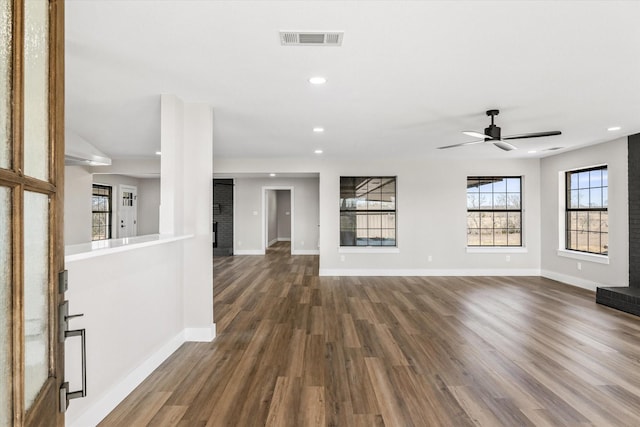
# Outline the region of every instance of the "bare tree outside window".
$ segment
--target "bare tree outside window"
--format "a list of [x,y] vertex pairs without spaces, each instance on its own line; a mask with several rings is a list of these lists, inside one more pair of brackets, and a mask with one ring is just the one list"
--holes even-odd
[[112,187],[97,184],[93,184],[92,201],[92,240],[103,240],[111,238],[112,208]]
[[476,177],[467,177],[467,246],[500,246],[517,247],[522,246],[522,204],[521,177]]
[[608,255],[608,173],[607,166],[600,166],[594,168],[584,169],[566,172],[566,249],[576,251],[604,255]]

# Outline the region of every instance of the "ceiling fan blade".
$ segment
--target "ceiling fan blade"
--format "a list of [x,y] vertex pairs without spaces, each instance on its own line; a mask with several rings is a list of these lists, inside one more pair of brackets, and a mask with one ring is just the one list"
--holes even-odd
[[478,141],[474,141],[456,144],[447,146],[437,147],[439,149],[445,149],[458,147],[463,146],[472,145],[486,142],[483,140],[476,140]]
[[493,143],[496,147],[497,147],[503,150],[508,151],[515,150],[518,148],[511,144],[500,140],[493,141]]
[[491,139],[491,136],[486,135],[482,133],[474,131],[463,131],[462,133],[468,136],[484,139],[487,138]]
[[530,138],[543,137],[550,136],[561,135],[561,131],[548,131],[548,132],[526,133],[527,134],[512,135],[504,137],[501,139],[504,140],[521,139]]

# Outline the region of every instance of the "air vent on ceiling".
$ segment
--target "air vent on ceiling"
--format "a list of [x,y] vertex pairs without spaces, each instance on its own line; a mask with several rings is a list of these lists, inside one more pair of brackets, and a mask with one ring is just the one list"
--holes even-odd
[[303,32],[281,31],[280,36],[281,44],[285,46],[341,46],[344,32]]

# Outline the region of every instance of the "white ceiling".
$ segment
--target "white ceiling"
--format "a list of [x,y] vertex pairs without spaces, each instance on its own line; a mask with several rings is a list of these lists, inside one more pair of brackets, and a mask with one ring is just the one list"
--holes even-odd
[[[532,157],[527,151],[556,147],[570,149],[640,132],[640,3],[636,1],[140,1],[66,1],[66,125],[112,157],[152,157],[160,147],[160,94],[174,94],[187,101],[210,103],[214,109],[214,156],[265,158],[318,156],[312,152],[321,147],[326,158],[338,156],[355,158],[405,156]],[[501,112],[496,121],[504,135],[553,130],[563,131],[561,136],[514,141],[519,149],[508,153],[486,144],[439,151],[435,147],[469,141],[463,130],[483,131],[489,122],[484,110],[497,107]],[[345,31],[342,47],[280,46],[279,30],[310,31]],[[311,86],[306,79],[321,74],[329,80],[324,86]],[[324,134],[313,134],[313,126],[324,126]],[[622,126],[619,132],[606,131],[610,126]]]

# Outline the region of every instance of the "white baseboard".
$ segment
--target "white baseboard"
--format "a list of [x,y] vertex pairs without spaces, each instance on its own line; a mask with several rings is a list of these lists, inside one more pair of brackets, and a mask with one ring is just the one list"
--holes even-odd
[[265,255],[265,251],[261,250],[235,250],[234,253],[234,255]]
[[281,242],[279,241],[291,241],[291,238],[289,237],[278,237],[277,240],[277,241]]
[[317,249],[313,250],[313,249],[309,250],[292,250],[292,255],[319,255],[319,250]]
[[130,372],[125,378],[113,387],[101,398],[84,412],[77,419],[73,420],[67,416],[65,425],[71,427],[77,427],[96,426],[101,421],[120,403],[159,366],[185,342],[185,332],[182,331],[168,342],[141,364]]
[[186,328],[168,342],[128,374],[124,379],[114,386],[101,398],[93,405],[80,415],[77,419],[73,420],[67,416],[65,425],[69,427],[80,427],[93,426],[97,425],[140,384],[172,354],[185,342],[193,341],[198,342],[210,342],[216,337],[216,326],[214,322],[210,327],[200,328]]
[[185,328],[184,333],[185,341],[190,342],[211,342],[216,336],[216,326],[214,322],[210,327],[198,328]]
[[542,270],[541,275],[543,277],[550,279],[570,285],[590,290],[595,291],[598,286],[606,286],[605,284],[599,283],[584,279],[555,272],[550,271],[546,270]]
[[319,276],[540,276],[540,269],[459,269],[451,270],[429,269],[320,269]]

